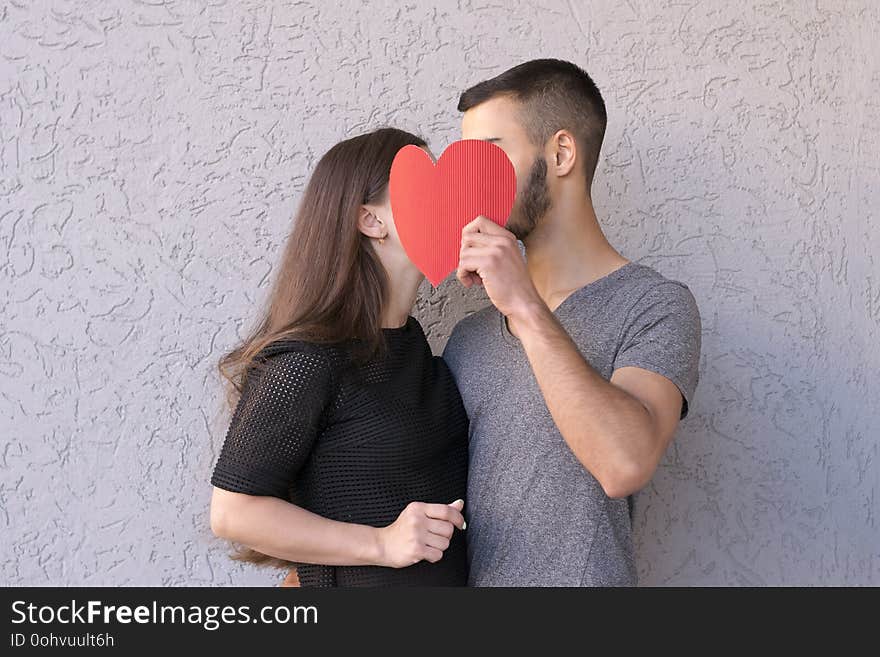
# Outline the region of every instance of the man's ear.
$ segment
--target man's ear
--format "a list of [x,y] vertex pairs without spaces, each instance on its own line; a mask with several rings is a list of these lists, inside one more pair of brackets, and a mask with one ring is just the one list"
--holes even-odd
[[384,238],[387,234],[387,229],[383,222],[375,213],[374,209],[365,205],[359,207],[358,216],[358,228],[362,234],[372,238]]
[[570,173],[574,168],[578,154],[576,141],[573,135],[567,130],[559,130],[554,134],[549,143],[551,149],[549,162],[551,171],[557,176],[564,176]]

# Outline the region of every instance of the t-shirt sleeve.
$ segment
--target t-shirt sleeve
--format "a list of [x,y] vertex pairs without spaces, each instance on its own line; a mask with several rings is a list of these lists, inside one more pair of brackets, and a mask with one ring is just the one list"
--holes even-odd
[[643,294],[629,312],[623,331],[621,343],[614,362],[614,370],[631,365],[658,373],[672,381],[680,389],[683,399],[680,418],[684,418],[688,413],[699,378],[699,364],[701,345],[701,321],[698,307],[691,291],[685,284],[675,281],[668,281],[656,285]]
[[265,364],[261,371],[251,369],[231,419],[224,442],[211,478],[211,485],[239,493],[289,498],[289,489],[298,471],[306,460],[319,432],[323,415],[330,399],[332,379],[328,358],[318,351],[292,350],[272,354],[261,359]]

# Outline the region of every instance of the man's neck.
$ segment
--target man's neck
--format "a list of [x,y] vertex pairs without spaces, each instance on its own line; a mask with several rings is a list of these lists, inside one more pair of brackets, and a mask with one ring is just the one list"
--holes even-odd
[[599,225],[589,196],[577,199],[555,201],[554,206],[524,241],[530,275],[539,294],[552,311],[572,292],[609,274],[629,261],[616,251],[606,239]]

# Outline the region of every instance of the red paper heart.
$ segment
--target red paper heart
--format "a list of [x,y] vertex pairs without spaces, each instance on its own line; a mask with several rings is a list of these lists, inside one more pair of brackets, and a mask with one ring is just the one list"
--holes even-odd
[[490,142],[470,139],[453,142],[443,153],[436,165],[422,148],[412,145],[405,146],[397,154],[391,167],[389,185],[390,200],[396,229],[407,255],[426,276],[435,288],[458,264],[462,228],[480,214],[503,226],[507,223],[516,192],[516,183],[513,165],[503,150]]

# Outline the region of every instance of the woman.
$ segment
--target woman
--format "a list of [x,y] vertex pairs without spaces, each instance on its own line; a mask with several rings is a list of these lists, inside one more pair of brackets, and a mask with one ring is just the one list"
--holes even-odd
[[211,526],[214,534],[245,546],[233,558],[285,567],[295,566],[301,586],[465,585],[467,577],[463,511],[467,461],[467,418],[452,376],[442,359],[433,356],[419,322],[410,315],[423,276],[407,257],[396,233],[388,196],[389,173],[395,154],[405,145],[425,146],[424,140],[400,130],[385,128],[338,143],[321,158],[305,190],[264,313],[253,334],[220,361],[220,371],[231,382],[232,419],[212,476]]

